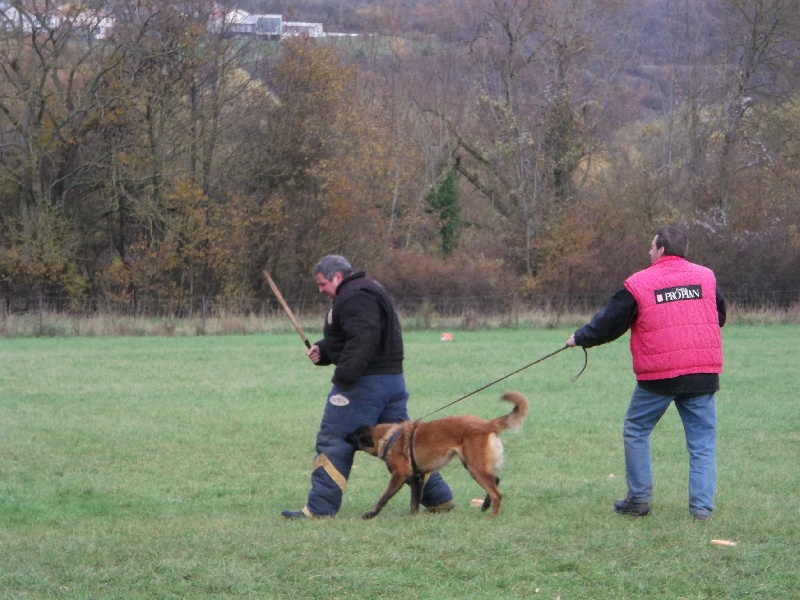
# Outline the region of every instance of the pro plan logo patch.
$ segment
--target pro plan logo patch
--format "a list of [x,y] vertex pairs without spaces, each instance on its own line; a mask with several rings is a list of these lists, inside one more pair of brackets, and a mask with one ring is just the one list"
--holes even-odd
[[688,286],[677,286],[677,287],[661,289],[654,292],[656,304],[686,300],[702,299],[702,285],[690,285]]
[[343,407],[349,405],[349,400],[344,395],[336,394],[330,397],[329,402],[335,406],[339,407]]

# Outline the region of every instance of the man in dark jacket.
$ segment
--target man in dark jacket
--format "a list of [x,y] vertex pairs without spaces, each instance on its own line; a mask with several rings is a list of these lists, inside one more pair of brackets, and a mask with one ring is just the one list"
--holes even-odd
[[[311,489],[305,506],[299,511],[284,510],[283,517],[293,519],[333,516],[338,512],[352,465],[355,448],[345,441],[345,437],[360,427],[408,419],[407,408],[408,394],[403,373],[403,344],[400,324],[390,296],[378,282],[365,276],[364,272],[354,273],[348,261],[337,255],[329,255],[322,258],[312,271],[320,291],[331,298],[332,304],[324,323],[323,338],[306,351],[310,361],[319,366],[335,365],[332,381],[333,386],[328,396],[316,442],[317,455],[312,464]],[[451,509],[454,505],[451,491],[439,473],[432,473],[423,489],[422,504],[432,513]]]
[[649,267],[632,275],[589,324],[578,330],[568,339],[567,346],[591,347],[613,341],[631,328],[630,347],[637,381],[624,422],[623,434],[628,492],[626,498],[616,502],[614,508],[617,513],[638,516],[649,514],[653,491],[650,443],[649,435],[673,401],[682,420],[689,454],[689,510],[697,520],[707,520],[712,513],[716,482],[716,413],[715,398],[723,363],[720,330],[726,319],[725,303],[712,270],[687,261],[688,240],[681,230],[667,226],[658,231],[651,243]]

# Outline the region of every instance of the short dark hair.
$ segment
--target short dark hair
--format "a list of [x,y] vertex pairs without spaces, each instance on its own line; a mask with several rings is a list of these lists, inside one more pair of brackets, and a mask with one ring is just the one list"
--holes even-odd
[[658,230],[656,234],[656,248],[664,247],[664,255],[671,255],[685,258],[688,252],[689,240],[682,230],[673,226],[668,226]]
[[349,262],[343,257],[339,255],[326,255],[316,264],[312,270],[312,276],[322,273],[327,281],[331,281],[336,273],[341,273],[343,277],[352,273],[352,268]]

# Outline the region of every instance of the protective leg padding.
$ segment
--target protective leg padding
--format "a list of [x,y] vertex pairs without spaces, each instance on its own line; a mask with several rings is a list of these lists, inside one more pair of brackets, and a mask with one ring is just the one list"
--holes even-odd
[[338,470],[330,459],[324,454],[318,454],[312,463],[311,488],[306,507],[314,516],[330,516],[337,513],[341,505],[343,494],[347,484],[347,478]]

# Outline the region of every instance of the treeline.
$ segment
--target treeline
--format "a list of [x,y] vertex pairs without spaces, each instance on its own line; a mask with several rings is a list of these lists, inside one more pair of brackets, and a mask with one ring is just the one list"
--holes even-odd
[[[209,22],[219,13],[212,2],[110,1],[101,9],[115,18],[112,32],[98,40],[86,27],[85,6],[11,0],[18,11],[37,15],[30,28],[0,31],[0,299],[9,304],[16,298],[64,297],[84,306],[87,297],[140,306],[144,297],[170,303],[178,312],[199,299],[257,307],[272,297],[260,274],[268,267],[286,296],[303,301],[316,295],[308,270],[323,253],[339,252],[383,279],[396,295],[456,297],[510,295],[531,302],[551,296],[584,297],[613,292],[628,273],[647,264],[650,239],[657,226],[678,222],[691,233],[691,258],[715,268],[723,287],[745,298],[778,298],[781,305],[795,303],[800,289],[800,205],[799,2],[784,0],[616,0],[486,1],[362,5],[380,35],[325,39],[239,40]],[[273,7],[251,3],[250,11],[276,12]]]

